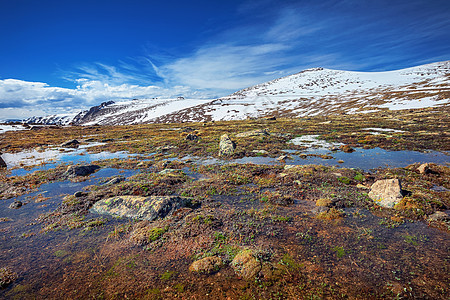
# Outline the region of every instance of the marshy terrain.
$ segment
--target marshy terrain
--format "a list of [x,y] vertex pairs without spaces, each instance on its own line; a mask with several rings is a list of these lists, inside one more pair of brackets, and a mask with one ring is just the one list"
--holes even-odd
[[114,126],[43,126],[17,131],[0,132],[0,148],[7,167],[0,170],[0,299],[124,299],[414,299],[449,299],[450,202],[450,111],[448,106],[430,108],[305,118],[272,118],[232,121]]

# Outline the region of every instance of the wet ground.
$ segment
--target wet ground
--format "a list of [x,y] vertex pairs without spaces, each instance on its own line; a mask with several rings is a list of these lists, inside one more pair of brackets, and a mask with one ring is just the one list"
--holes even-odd
[[[292,137],[285,138],[279,150],[260,156],[249,156],[254,137],[247,144],[238,139],[238,147],[250,147],[234,157],[222,158],[208,152],[201,155],[194,149],[198,144],[175,144],[177,148],[158,149],[141,141],[136,145],[149,150],[139,156],[127,156],[135,151],[116,153],[104,150],[122,150],[124,132],[117,141],[62,153],[67,156],[40,166],[18,167],[3,171],[1,180],[2,198],[0,205],[0,276],[5,276],[5,268],[15,275],[14,280],[0,289],[0,299],[87,299],[91,298],[124,299],[387,299],[447,299],[450,285],[449,267],[450,229],[448,221],[430,221],[428,217],[437,211],[450,212],[450,176],[448,153],[440,148],[424,152],[408,150],[395,151],[378,148],[354,147],[354,152],[330,151],[329,147],[341,142],[288,149]],[[193,198],[193,205],[178,210],[164,219],[151,222],[93,214],[89,209],[95,201],[115,195],[178,195]],[[371,183],[384,178],[399,178],[407,195],[399,207],[386,209],[374,204],[367,196]],[[251,249],[259,269],[255,276],[247,279],[235,271],[230,264],[237,253]],[[198,274],[187,270],[192,262],[208,256],[220,257],[225,264],[211,274]],[[86,177],[67,178],[63,175],[69,163],[92,163],[102,166],[100,170]],[[431,173],[420,174],[418,168],[421,162],[430,162]],[[378,126],[366,125],[367,131],[392,132],[376,130]],[[22,151],[12,151],[9,157],[20,157]],[[19,200],[22,207],[14,209],[8,207]],[[317,206],[321,199],[329,200],[327,206]],[[282,154],[291,156],[281,161],[275,159]],[[149,239],[148,232],[159,232]],[[126,180],[109,183],[119,177]]]

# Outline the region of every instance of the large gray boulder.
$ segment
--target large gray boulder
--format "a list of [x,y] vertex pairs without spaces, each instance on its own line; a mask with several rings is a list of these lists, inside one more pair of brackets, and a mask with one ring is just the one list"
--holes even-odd
[[62,146],[60,147],[67,147],[74,148],[78,147],[79,143],[80,144],[78,140],[74,139],[66,141],[60,145]]
[[152,221],[159,218],[163,218],[180,208],[188,205],[192,202],[190,198],[174,196],[151,196],[147,197],[139,196],[117,196],[101,200],[95,203],[91,209],[92,212],[122,217],[126,217],[135,219]]
[[228,134],[223,134],[220,139],[219,148],[219,155],[222,156],[232,155],[236,147],[235,143],[229,138]]
[[371,187],[371,189],[368,195],[377,205],[388,208],[392,208],[403,199],[401,184],[398,179],[386,179],[384,180],[379,180],[374,183]]

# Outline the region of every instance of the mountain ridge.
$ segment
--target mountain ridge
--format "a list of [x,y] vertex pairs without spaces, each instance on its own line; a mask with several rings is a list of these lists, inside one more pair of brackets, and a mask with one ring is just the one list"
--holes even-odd
[[[78,125],[117,125],[151,123],[231,120],[272,116],[285,117],[301,117],[319,115],[366,112],[388,109],[402,109],[427,107],[448,104],[450,97],[450,61],[443,61],[404,69],[381,72],[368,72],[346,71],[323,68],[312,68],[243,89],[221,98],[209,100],[199,99],[148,99],[105,102],[79,114],[72,119],[71,123]],[[29,118],[26,122],[37,119]],[[45,121],[45,117],[37,120]]]

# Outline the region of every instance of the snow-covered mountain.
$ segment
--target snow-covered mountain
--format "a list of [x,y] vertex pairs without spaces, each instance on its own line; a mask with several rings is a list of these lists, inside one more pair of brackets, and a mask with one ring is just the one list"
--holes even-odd
[[57,125],[67,125],[71,123],[76,114],[60,114],[56,115],[51,115],[43,117],[32,117],[27,119],[23,121],[24,123],[33,124]]
[[76,124],[89,125],[95,124],[110,125],[167,122],[244,119],[250,117],[281,116],[291,117],[366,112],[387,109],[391,110],[428,107],[448,104],[450,97],[450,60],[406,69],[384,72],[359,72],[314,68],[241,90],[225,97],[213,100],[186,99],[182,98],[172,99],[150,99],[103,103],[79,114],[71,121]]

